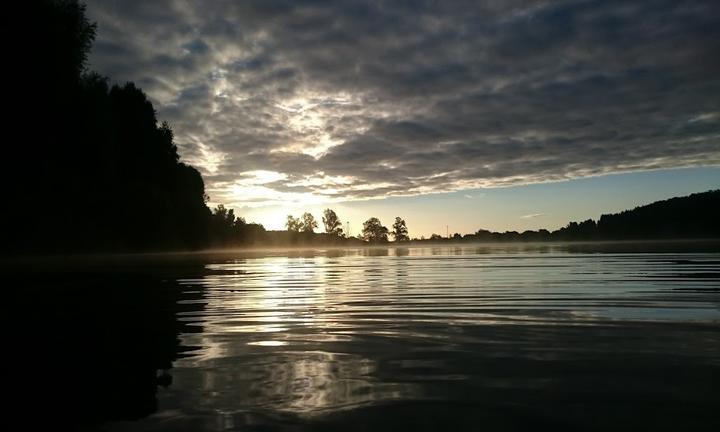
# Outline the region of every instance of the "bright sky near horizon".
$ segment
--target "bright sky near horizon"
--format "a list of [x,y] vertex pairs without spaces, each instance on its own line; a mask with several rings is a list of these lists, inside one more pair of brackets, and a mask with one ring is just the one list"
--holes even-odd
[[482,229],[496,231],[538,229],[556,229],[572,221],[581,221],[589,218],[597,220],[602,214],[617,212],[656,201],[720,188],[720,167],[708,167],[638,172],[584,178],[560,182],[542,183],[502,188],[468,190],[450,193],[347,202],[310,206],[274,206],[244,210],[243,214],[251,221],[262,222],[267,229],[283,229],[287,213],[297,217],[309,210],[319,222],[324,208],[333,208],[343,222],[343,229],[350,223],[351,235],[359,235],[363,221],[373,216],[379,218],[389,228],[397,215],[405,219],[412,237],[429,236],[434,233],[446,236],[446,225],[450,235],[456,232],[466,234]]
[[473,232],[480,228],[502,231],[560,227],[570,221],[590,218],[667,198],[720,187],[720,12],[716,0],[602,1],[415,1],[411,2],[270,0],[199,2],[180,0],[89,0],[87,14],[99,24],[90,67],[118,82],[134,81],[147,92],[162,119],[170,122],[183,159],[201,170],[212,205],[222,203],[248,220],[262,223],[269,229],[281,229],[287,215],[311,211],[319,220],[323,208],[333,208],[357,235],[363,220],[376,215],[389,227],[396,215],[405,218],[412,236]]

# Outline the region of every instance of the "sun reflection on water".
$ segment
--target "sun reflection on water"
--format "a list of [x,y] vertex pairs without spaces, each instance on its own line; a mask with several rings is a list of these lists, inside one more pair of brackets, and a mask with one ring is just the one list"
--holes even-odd
[[[388,401],[424,399],[428,381],[469,379],[465,369],[472,370],[479,345],[502,356],[507,355],[499,338],[530,359],[557,339],[556,328],[592,327],[618,319],[668,319],[691,314],[702,319],[717,319],[717,308],[701,296],[666,292],[674,283],[664,278],[669,265],[655,256],[635,257],[608,255],[597,257],[569,253],[559,254],[547,248],[517,251],[520,246],[511,245],[497,252],[482,247],[452,248],[380,248],[316,251],[295,251],[238,258],[207,265],[207,276],[187,283],[202,288],[205,307],[193,317],[203,332],[181,335],[184,346],[201,347],[193,356],[176,361],[177,379],[173,385],[196,394],[185,398],[215,413],[258,410],[307,416]],[[468,356],[470,360],[461,367],[448,359]],[[683,282],[687,285],[708,283],[696,278]],[[479,369],[473,379],[481,379],[485,370]]]
[[203,334],[199,335],[184,335],[185,343],[203,348],[194,356],[183,361],[204,370],[202,379],[203,399],[208,406],[232,409],[233,400],[241,400],[247,405],[307,415],[327,410],[360,405],[378,400],[397,399],[411,391],[411,385],[378,382],[373,375],[377,368],[375,361],[350,352],[347,345],[353,343],[353,332],[337,313],[350,300],[341,282],[366,276],[350,265],[338,265],[337,256],[328,255],[319,257],[268,257],[252,260],[241,260],[208,266],[212,276],[201,282],[207,287],[205,308],[202,317]]

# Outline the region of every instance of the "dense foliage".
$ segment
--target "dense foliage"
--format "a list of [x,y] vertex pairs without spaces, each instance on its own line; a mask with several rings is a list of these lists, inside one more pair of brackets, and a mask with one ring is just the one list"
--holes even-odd
[[342,224],[339,219],[337,215],[333,210],[328,208],[324,210],[322,220],[325,230],[326,234],[332,234],[338,236],[342,236],[343,234]]
[[95,26],[86,19],[83,4],[68,0],[33,2],[35,24],[33,37],[28,51],[32,53],[28,63],[24,99],[34,105],[22,113],[24,121],[11,126],[19,129],[4,171],[11,183],[9,208],[5,212],[7,235],[3,244],[6,249],[30,251],[144,250],[162,248],[198,248],[209,241],[209,211],[206,205],[203,179],[195,168],[180,162],[170,127],[165,123],[159,124],[153,106],[143,91],[131,83],[110,86],[107,79],[87,70],[86,61],[95,33]]
[[379,219],[373,217],[364,222],[362,231],[363,239],[368,242],[373,243],[384,243],[388,242],[388,229],[384,226],[382,224]]
[[402,242],[410,240],[408,235],[408,231],[405,220],[397,216],[393,225],[391,234],[396,242]]
[[[455,240],[472,241],[572,241],[617,240],[680,239],[696,239],[701,238],[716,239],[720,238],[720,199],[720,189],[656,202],[619,213],[602,215],[598,221],[590,219],[580,222],[571,222],[561,229],[551,232],[543,229],[536,231],[525,231],[521,233],[510,231],[502,233],[480,230],[473,234],[462,236],[456,235]],[[440,235],[434,240],[441,240]]]

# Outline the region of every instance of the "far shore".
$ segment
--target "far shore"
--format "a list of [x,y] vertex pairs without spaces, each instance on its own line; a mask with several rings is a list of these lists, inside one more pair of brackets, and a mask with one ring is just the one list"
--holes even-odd
[[[347,245],[318,245],[254,246],[186,251],[166,251],[111,253],[91,253],[23,255],[6,256],[0,257],[0,270],[19,270],[25,268],[45,268],[51,270],[84,271],[133,267],[193,265],[211,261],[280,256],[305,256],[309,257],[326,255],[330,257],[349,255],[366,256],[401,256],[410,255],[409,249],[485,248],[490,252],[503,253],[521,251],[547,253],[557,252],[584,253],[667,253],[720,252],[720,239],[653,239],[631,240],[565,241],[525,242],[521,241],[489,242],[472,242],[447,239],[443,241],[423,241],[391,242],[379,244],[366,243]],[[387,250],[386,254],[371,252]],[[441,249],[434,252],[442,254]]]

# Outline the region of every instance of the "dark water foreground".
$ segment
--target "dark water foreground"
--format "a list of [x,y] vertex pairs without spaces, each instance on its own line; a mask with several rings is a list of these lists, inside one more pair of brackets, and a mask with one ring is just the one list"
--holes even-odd
[[13,401],[8,411],[31,428],[40,424],[58,429],[166,431],[239,430],[327,431],[426,430],[720,430],[720,252],[716,244],[695,245],[523,245],[297,251],[130,257],[15,262],[5,265],[6,312],[12,317],[6,359],[10,360],[7,394]]

